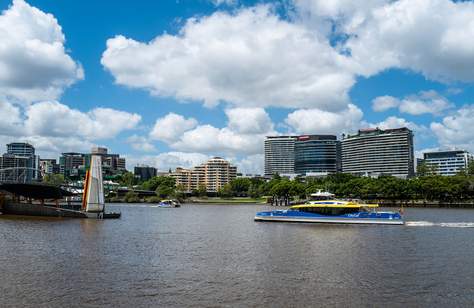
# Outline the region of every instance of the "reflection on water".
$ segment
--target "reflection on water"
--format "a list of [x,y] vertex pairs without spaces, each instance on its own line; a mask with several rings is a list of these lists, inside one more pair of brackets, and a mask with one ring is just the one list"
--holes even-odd
[[424,227],[431,227],[435,226],[442,227],[463,228],[474,228],[474,222],[438,222],[438,223],[426,221],[407,221],[406,224],[407,226]]
[[119,206],[123,219],[106,221],[18,217],[0,217],[0,307],[69,307],[96,306],[137,307],[159,306],[168,307],[207,306],[301,307],[316,306],[426,306],[470,306],[474,300],[474,245],[471,227],[474,223],[474,211],[454,209],[407,209],[407,226],[325,225],[253,222],[254,213],[268,207],[247,205],[188,205],[175,209],[151,208],[145,205],[133,206]]

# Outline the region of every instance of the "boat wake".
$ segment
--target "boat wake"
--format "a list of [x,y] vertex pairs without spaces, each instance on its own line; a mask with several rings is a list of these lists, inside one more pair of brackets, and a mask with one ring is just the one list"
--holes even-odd
[[441,227],[460,228],[474,228],[474,222],[439,222],[419,221],[408,221],[404,223],[406,226],[415,227]]

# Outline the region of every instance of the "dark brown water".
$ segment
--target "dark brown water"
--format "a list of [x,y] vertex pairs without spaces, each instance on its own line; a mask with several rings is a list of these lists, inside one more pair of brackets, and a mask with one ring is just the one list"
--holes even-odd
[[205,307],[297,307],[320,306],[425,307],[445,306],[470,307],[474,306],[474,227],[474,210],[444,209],[410,209],[405,212],[409,226],[364,226],[273,223],[257,223],[252,220],[255,212],[269,207],[248,205],[188,205],[175,209],[166,209],[124,205],[111,207],[122,211],[122,220],[70,220],[0,217],[0,307]]

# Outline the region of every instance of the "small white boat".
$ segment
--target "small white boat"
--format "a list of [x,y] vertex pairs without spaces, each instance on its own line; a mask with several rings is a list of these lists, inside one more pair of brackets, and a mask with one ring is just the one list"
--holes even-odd
[[181,206],[179,202],[180,201],[174,200],[162,200],[158,205],[158,207],[163,208],[176,208]]

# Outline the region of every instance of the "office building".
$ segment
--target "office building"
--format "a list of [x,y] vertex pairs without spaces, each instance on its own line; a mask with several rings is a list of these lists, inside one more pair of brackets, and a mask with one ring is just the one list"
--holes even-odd
[[121,158],[118,154],[109,154],[107,148],[96,147],[91,150],[91,154],[77,153],[73,152],[63,153],[60,159],[60,172],[67,178],[80,178],[84,177],[86,171],[90,164],[91,155],[97,155],[101,156],[103,172],[105,176],[112,176],[126,171],[126,162],[125,158]]
[[430,171],[436,174],[447,176],[452,176],[458,174],[459,172],[467,170],[469,163],[473,161],[473,157],[468,151],[460,150],[451,150],[447,151],[442,151],[426,152],[423,154],[424,158],[423,161]]
[[68,153],[63,153],[59,160],[60,169],[60,173],[64,175],[65,178],[79,178],[85,176],[86,167],[85,154],[74,152],[66,152]]
[[39,166],[40,172],[42,177],[48,174],[59,174],[60,172],[60,165],[58,164],[56,159],[40,159],[39,162]]
[[134,167],[134,176],[142,181],[146,181],[152,178],[157,176],[157,169],[153,167],[145,166],[138,166]]
[[17,182],[24,183],[33,181],[32,175],[32,171],[29,169],[31,165],[31,161],[29,157],[18,156],[6,153],[1,157],[0,172],[0,182]]
[[35,154],[35,148],[31,145],[27,143],[23,143],[18,142],[14,143],[7,144],[7,153],[13,155],[21,156],[26,157],[34,156]]
[[340,159],[341,154],[340,141],[338,141],[336,136],[332,135],[305,135],[301,136],[298,136],[295,142],[294,151],[295,158],[294,162],[295,166],[295,173],[302,175],[312,175],[336,173],[341,170]]
[[295,143],[298,137],[294,136],[268,136],[264,143],[264,153],[265,157],[264,176],[272,176],[275,174],[295,174]]
[[39,156],[35,155],[35,149],[31,144],[19,142],[7,144],[7,153],[3,154],[1,162],[0,169],[2,170],[0,176],[2,181],[25,182],[37,181],[40,175],[39,168]]
[[227,161],[219,157],[214,157],[206,162],[191,169],[177,168],[176,171],[170,174],[176,181],[176,185],[182,186],[187,193],[191,192],[205,186],[205,188],[208,193],[216,193],[226,185],[236,178],[237,168],[233,166]]
[[377,128],[373,129],[359,130],[358,134],[350,136],[344,137],[341,143],[342,157],[342,172],[368,176],[389,175],[404,178],[410,177],[414,175],[414,162],[413,135],[412,131],[407,128],[388,129],[384,130]]
[[265,141],[265,176],[269,177],[275,174],[292,178],[298,175],[320,176],[341,171],[341,146],[335,135],[302,135],[300,136],[268,136]]

